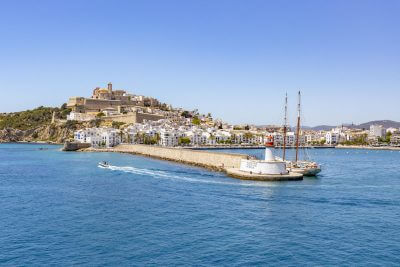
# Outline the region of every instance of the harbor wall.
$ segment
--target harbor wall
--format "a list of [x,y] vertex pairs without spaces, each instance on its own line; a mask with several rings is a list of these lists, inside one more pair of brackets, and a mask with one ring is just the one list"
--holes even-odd
[[63,151],[76,151],[80,149],[83,149],[88,148],[92,145],[90,143],[86,143],[70,142],[69,143],[68,141],[64,143]]
[[249,159],[248,155],[239,154],[223,153],[204,151],[175,148],[169,148],[156,146],[142,145],[135,145],[119,145],[113,148],[105,149],[98,149],[90,148],[89,151],[106,151],[115,152],[130,153],[148,156],[156,158],[191,164],[224,171],[228,168],[239,168],[242,159]]

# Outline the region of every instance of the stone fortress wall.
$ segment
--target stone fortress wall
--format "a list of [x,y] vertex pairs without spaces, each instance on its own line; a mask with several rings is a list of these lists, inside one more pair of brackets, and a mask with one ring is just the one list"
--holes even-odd
[[106,121],[112,122],[113,121],[125,123],[143,123],[144,120],[156,121],[164,118],[164,116],[155,114],[146,113],[134,112],[135,113],[131,113],[122,115],[115,115],[108,117],[103,117],[103,120]]

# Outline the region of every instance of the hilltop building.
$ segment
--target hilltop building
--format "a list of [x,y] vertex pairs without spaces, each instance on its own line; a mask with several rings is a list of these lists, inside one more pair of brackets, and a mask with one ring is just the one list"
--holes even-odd
[[66,106],[71,109],[71,112],[67,118],[69,120],[88,121],[96,118],[99,113],[103,113],[105,120],[132,123],[143,122],[143,120],[157,120],[165,118],[162,113],[148,112],[147,108],[157,108],[161,105],[158,100],[154,98],[130,94],[129,94],[124,90],[113,90],[112,83],[108,83],[107,88],[95,87],[90,98],[80,97],[71,97]]
[[122,109],[130,107],[138,106],[145,107],[158,107],[160,104],[158,100],[153,98],[148,97],[129,94],[124,90],[113,90],[112,83],[108,83],[107,88],[96,87],[93,91],[91,98],[79,97],[71,97],[66,105],[74,112],[83,113],[97,113],[104,109],[109,108]]

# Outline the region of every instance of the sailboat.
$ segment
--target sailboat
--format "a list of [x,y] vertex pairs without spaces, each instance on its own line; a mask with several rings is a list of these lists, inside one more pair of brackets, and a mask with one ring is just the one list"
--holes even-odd
[[[321,168],[319,164],[313,161],[303,160],[299,160],[299,149],[300,129],[300,125],[301,119],[300,121],[301,111],[301,93],[299,90],[298,95],[298,100],[297,117],[296,140],[296,150],[295,161],[291,161],[287,162],[287,167],[289,171],[302,174],[305,176],[314,176],[321,172]],[[284,141],[286,138],[285,133],[286,125],[284,127]],[[286,123],[286,110],[287,108],[285,106],[285,125]],[[284,151],[285,149],[285,140],[284,142]],[[284,153],[284,158],[285,156],[285,151]],[[287,104],[287,99],[286,102]]]

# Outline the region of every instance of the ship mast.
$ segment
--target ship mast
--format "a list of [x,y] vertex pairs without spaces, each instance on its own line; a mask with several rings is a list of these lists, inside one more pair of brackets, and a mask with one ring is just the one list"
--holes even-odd
[[286,143],[287,127],[287,94],[286,92],[285,101],[285,113],[284,117],[283,134],[283,161],[285,161],[286,155]]
[[298,158],[299,141],[300,129],[300,114],[301,108],[300,104],[301,98],[301,94],[299,90],[298,95],[298,111],[297,121],[296,138],[296,158],[295,160],[297,164]]

